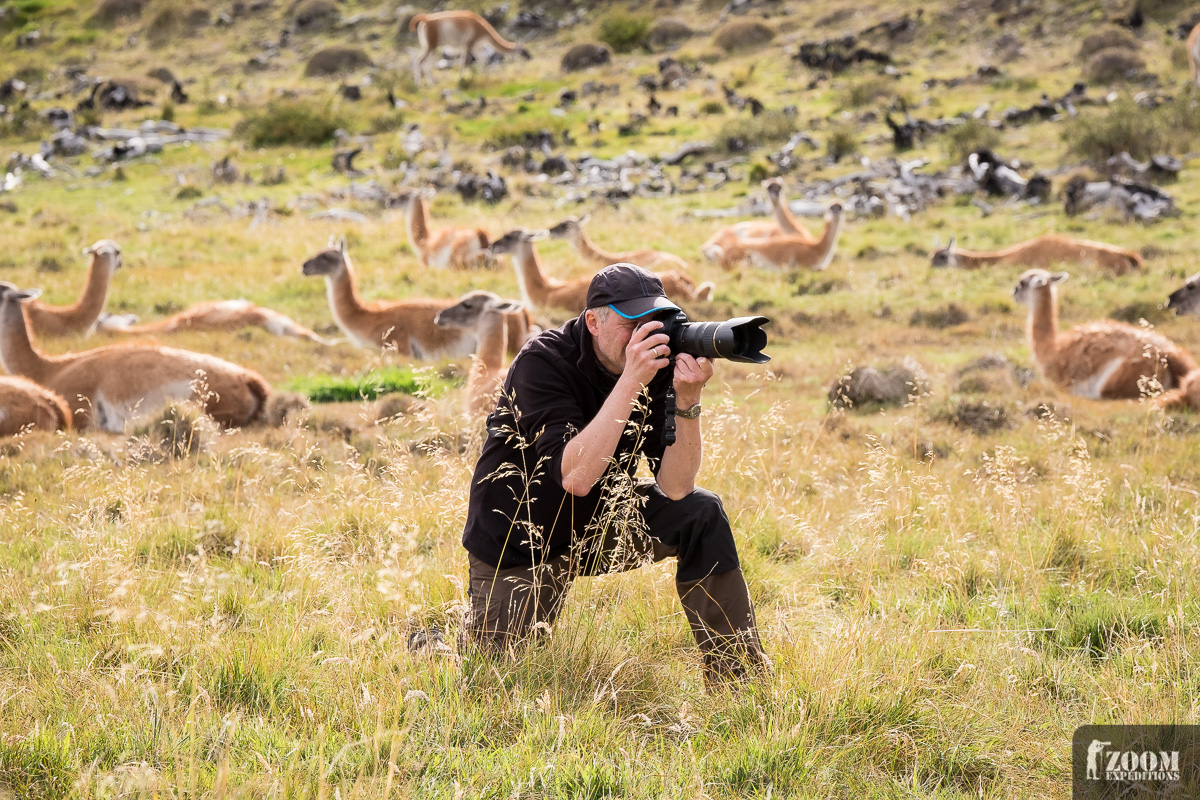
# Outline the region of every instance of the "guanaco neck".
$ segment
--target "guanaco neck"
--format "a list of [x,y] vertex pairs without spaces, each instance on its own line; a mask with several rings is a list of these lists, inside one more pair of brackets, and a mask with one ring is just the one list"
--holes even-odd
[[415,195],[411,201],[406,212],[406,223],[410,240],[415,248],[423,250],[429,238],[430,222],[428,211],[423,198]]
[[781,193],[777,195],[771,193],[770,197],[776,222],[781,231],[789,235],[802,235],[803,233],[784,201]]
[[539,257],[533,242],[520,242],[512,254],[513,263],[522,296],[526,303],[533,306],[544,304],[544,299],[553,287],[542,272]]
[[606,266],[621,260],[620,255],[603,250],[594,244],[587,235],[582,226],[575,226],[571,229],[571,242],[580,255],[598,265]]
[[494,374],[501,369],[507,348],[507,325],[503,314],[495,310],[484,311],[476,327],[477,347],[476,358],[486,369],[489,374]]
[[[93,252],[91,256],[84,291],[74,304],[54,309],[56,315],[65,323],[77,325],[82,328],[92,323],[103,311],[109,286],[112,269],[108,264],[107,256],[102,256]],[[104,266],[100,266],[101,258],[104,258]]]
[[333,316],[341,329],[348,334],[353,334],[352,326],[368,312],[363,304],[357,290],[353,269],[348,255],[342,257],[343,268],[325,277],[328,299]]
[[1002,262],[1009,254],[1004,252],[986,252],[955,249],[952,254],[958,268],[973,269],[990,264]]
[[821,254],[815,266],[821,268],[827,267],[832,258],[845,217],[844,213],[840,213],[827,220],[820,240],[817,245],[817,252]]
[[52,366],[51,362],[35,349],[29,330],[27,319],[22,304],[12,300],[7,300],[0,303],[0,362],[9,374],[27,377],[42,385],[48,377]]
[[1058,330],[1057,302],[1053,286],[1047,285],[1034,290],[1034,300],[1029,312],[1027,333],[1036,362],[1043,365],[1049,363],[1055,354]]

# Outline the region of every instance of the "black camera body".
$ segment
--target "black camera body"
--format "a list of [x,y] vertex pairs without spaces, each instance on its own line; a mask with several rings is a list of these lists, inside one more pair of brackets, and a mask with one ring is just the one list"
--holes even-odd
[[724,322],[690,322],[684,312],[672,309],[665,309],[650,318],[664,323],[660,332],[667,334],[672,355],[686,353],[695,357],[722,358],[738,362],[762,364],[769,361],[771,357],[761,352],[767,346],[767,334],[762,328],[770,320],[762,316],[748,316],[735,318]]

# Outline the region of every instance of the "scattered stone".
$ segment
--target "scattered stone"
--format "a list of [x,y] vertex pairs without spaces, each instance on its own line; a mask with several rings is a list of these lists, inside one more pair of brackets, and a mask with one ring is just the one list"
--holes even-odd
[[860,410],[903,405],[928,392],[928,380],[924,372],[914,360],[910,358],[899,364],[881,368],[857,366],[852,372],[837,379],[831,386],[828,392],[829,403],[835,408],[846,408]]
[[596,43],[585,42],[574,45],[561,58],[561,69],[565,72],[572,72],[579,71],[593,67],[611,63],[612,57],[612,51],[607,45]]
[[909,326],[924,326],[939,329],[943,329],[956,326],[967,322],[970,318],[969,312],[952,302],[945,306],[929,310],[919,309],[913,312],[909,321]]

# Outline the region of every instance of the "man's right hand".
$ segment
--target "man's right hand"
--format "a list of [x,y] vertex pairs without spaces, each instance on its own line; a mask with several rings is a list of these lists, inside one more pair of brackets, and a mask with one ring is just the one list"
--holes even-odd
[[664,333],[657,332],[664,326],[661,321],[652,321],[637,327],[633,332],[625,349],[625,367],[622,377],[637,382],[639,389],[649,384],[657,372],[668,365],[670,356],[669,337]]

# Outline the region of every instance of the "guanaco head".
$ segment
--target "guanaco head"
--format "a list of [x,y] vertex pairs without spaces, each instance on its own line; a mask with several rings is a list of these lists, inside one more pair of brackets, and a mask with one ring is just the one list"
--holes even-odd
[[344,237],[331,238],[327,248],[305,262],[302,267],[302,274],[309,276],[334,276],[346,267],[346,243]]
[[120,247],[114,240],[103,239],[82,250],[84,255],[91,255],[94,265],[105,267],[111,271],[123,266]]
[[1169,295],[1167,307],[1175,310],[1178,315],[1200,315],[1200,272],[1189,278],[1182,287]]
[[23,290],[11,283],[0,281],[0,315],[11,310],[19,310],[19,304],[33,300],[42,294],[42,289],[27,289]]
[[934,246],[935,250],[931,257],[931,266],[935,268],[954,268],[958,266],[958,261],[955,252],[956,239],[952,235],[946,248],[940,248],[940,240],[935,240]]
[[1016,301],[1027,306],[1032,306],[1039,290],[1049,287],[1052,292],[1054,284],[1060,283],[1068,278],[1069,274],[1065,272],[1052,273],[1046,270],[1035,268],[1023,273],[1013,291],[1013,296]]
[[766,191],[769,197],[772,202],[777,202],[781,196],[783,188],[782,181],[777,178],[774,178],[763,181],[761,184]]
[[553,239],[568,239],[574,241],[582,234],[582,227],[587,221],[590,215],[585,214],[583,217],[577,219],[573,216],[568,217],[550,228],[548,231],[549,237]]
[[464,295],[453,305],[438,312],[434,320],[436,325],[445,328],[474,328],[480,319],[488,312],[496,312],[502,314],[511,314],[519,312],[524,308],[524,304],[518,301],[506,300],[491,292],[480,290],[474,290]]
[[844,212],[844,208],[842,204],[838,202],[833,202],[827,210],[826,218],[833,222],[840,221]]
[[518,251],[521,247],[529,245],[533,242],[547,238],[550,233],[546,230],[531,230],[523,228],[518,228],[509,231],[493,243],[489,249],[495,255],[511,254]]
[[409,189],[391,197],[388,203],[393,207],[405,212],[409,211],[413,204],[418,199],[428,201],[432,200],[436,193],[434,189],[426,187],[417,189]]

